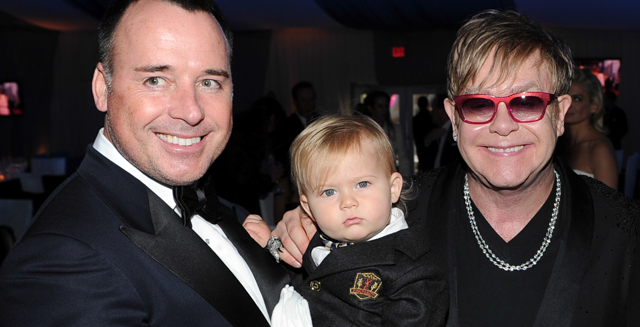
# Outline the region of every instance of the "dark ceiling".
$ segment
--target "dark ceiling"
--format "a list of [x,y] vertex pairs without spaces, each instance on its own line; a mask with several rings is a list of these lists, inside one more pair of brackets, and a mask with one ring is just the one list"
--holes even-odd
[[[514,8],[533,17],[548,26],[599,29],[627,29],[640,30],[640,0],[451,0],[268,0],[217,0],[218,4],[227,17],[234,30],[247,30],[310,27],[320,28],[346,26],[367,29],[412,29],[456,26],[464,18],[480,10],[490,8]],[[97,27],[98,19],[109,0],[0,0],[0,11],[43,27],[62,31],[92,29]]]

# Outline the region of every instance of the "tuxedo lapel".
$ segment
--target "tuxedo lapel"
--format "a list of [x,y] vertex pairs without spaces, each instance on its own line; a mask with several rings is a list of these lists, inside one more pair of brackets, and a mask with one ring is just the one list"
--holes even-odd
[[149,206],[147,198],[146,186],[134,177],[102,155],[90,145],[87,150],[87,155],[78,169],[78,173],[82,178],[86,180],[110,208],[127,226],[152,234],[154,230],[149,215]]
[[270,315],[278,302],[281,289],[290,281],[290,277],[284,267],[275,262],[274,258],[267,251],[263,249],[255,242],[241,225],[238,220],[238,216],[236,212],[236,208],[231,205],[223,205],[215,192],[214,183],[212,175],[209,171],[199,182],[206,194],[207,202],[201,211],[199,211],[200,215],[211,223],[216,224],[222,229],[226,237],[234,246],[238,252],[243,258],[251,271],[256,281],[268,311]]
[[273,309],[278,302],[281,289],[290,281],[290,277],[284,267],[276,263],[274,259],[268,252],[263,249],[254,241],[240,224],[235,214],[231,215],[226,215],[217,223],[223,230],[228,239],[232,242],[240,254],[245,260],[253,274],[259,287],[269,313],[272,313]]
[[184,282],[206,300],[228,320],[232,325],[241,326],[270,326],[264,317],[244,288],[221,260],[217,256],[190,228],[183,226],[177,214],[152,192],[148,189],[148,198],[151,218],[156,234],[150,234],[125,226],[120,227],[121,231],[138,247]]
[[[86,156],[78,170],[78,174],[90,184],[105,202],[119,217],[123,223],[121,230],[129,239],[152,258],[174,274],[205,299],[234,325],[245,326],[269,326],[261,312],[235,277],[208,246],[189,228],[182,226],[179,216],[141,182],[89,146]],[[257,282],[271,311],[275,304],[269,305],[273,301],[270,295],[279,295],[279,291],[274,293],[266,293],[262,274],[254,273]],[[243,257],[250,251],[240,250],[246,242],[230,238]],[[247,259],[248,266],[255,272],[261,272],[262,267],[253,260]],[[229,317],[234,315],[238,316],[239,308],[242,316],[246,320],[236,321]],[[250,244],[256,243],[252,239]]]
[[561,200],[566,204],[561,206],[562,213],[567,220],[562,241],[550,279],[539,311],[534,326],[570,326],[582,279],[585,271],[592,240],[595,219],[592,200],[588,185],[578,176],[564,168],[565,185],[562,189],[563,195]]
[[325,246],[320,238],[319,233],[320,232],[316,232],[310,241],[307,247],[307,251],[303,255],[303,267],[306,272],[310,274],[315,272],[317,266],[313,260],[311,253],[314,248],[320,246]]

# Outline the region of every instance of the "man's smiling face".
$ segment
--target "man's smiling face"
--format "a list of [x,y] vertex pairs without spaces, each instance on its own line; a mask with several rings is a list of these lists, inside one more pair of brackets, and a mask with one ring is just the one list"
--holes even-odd
[[[491,122],[484,124],[471,124],[463,122],[459,117],[451,100],[445,100],[447,112],[453,123],[454,133],[458,135],[458,144],[460,152],[473,174],[485,185],[499,189],[513,189],[535,182],[543,172],[549,173],[551,160],[558,136],[564,132],[564,115],[571,102],[569,95],[560,95],[558,99],[547,106],[545,116],[539,121],[523,123],[515,122],[509,114],[505,103],[500,103],[495,117]],[[489,74],[494,58],[491,54],[483,65],[474,81],[467,86],[463,94],[486,94],[494,96],[504,96],[524,92],[553,92],[553,87],[547,63],[541,60],[539,54],[535,53],[524,61],[514,77],[503,81],[498,81],[499,71],[492,74],[487,83],[482,83]]]
[[157,181],[170,185],[185,185],[199,179],[224,148],[228,140],[232,124],[232,87],[226,43],[219,25],[209,13],[199,11],[189,12],[175,5],[159,1],[139,1],[128,8],[115,32],[111,89],[106,86],[106,77],[103,66],[99,65],[94,78],[94,91],[98,108],[107,112],[105,134],[122,155],[142,171]]

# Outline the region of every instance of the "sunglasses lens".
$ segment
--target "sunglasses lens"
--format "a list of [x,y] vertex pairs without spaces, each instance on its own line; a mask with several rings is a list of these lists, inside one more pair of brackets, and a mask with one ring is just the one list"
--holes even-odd
[[524,122],[538,120],[544,112],[546,105],[543,100],[539,97],[535,96],[523,96],[512,99],[509,104],[511,108],[512,115],[517,119]]
[[464,117],[467,121],[474,122],[485,122],[491,119],[494,113],[494,102],[489,99],[483,98],[470,98],[463,102],[461,107]]

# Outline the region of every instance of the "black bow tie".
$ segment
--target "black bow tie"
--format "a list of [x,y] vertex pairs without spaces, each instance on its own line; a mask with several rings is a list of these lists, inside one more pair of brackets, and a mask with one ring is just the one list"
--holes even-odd
[[210,176],[206,176],[192,185],[180,186],[173,186],[173,192],[174,198],[182,216],[184,226],[191,227],[191,216],[198,214],[210,222],[216,224],[220,216],[216,211],[219,205],[219,202],[213,187]]

